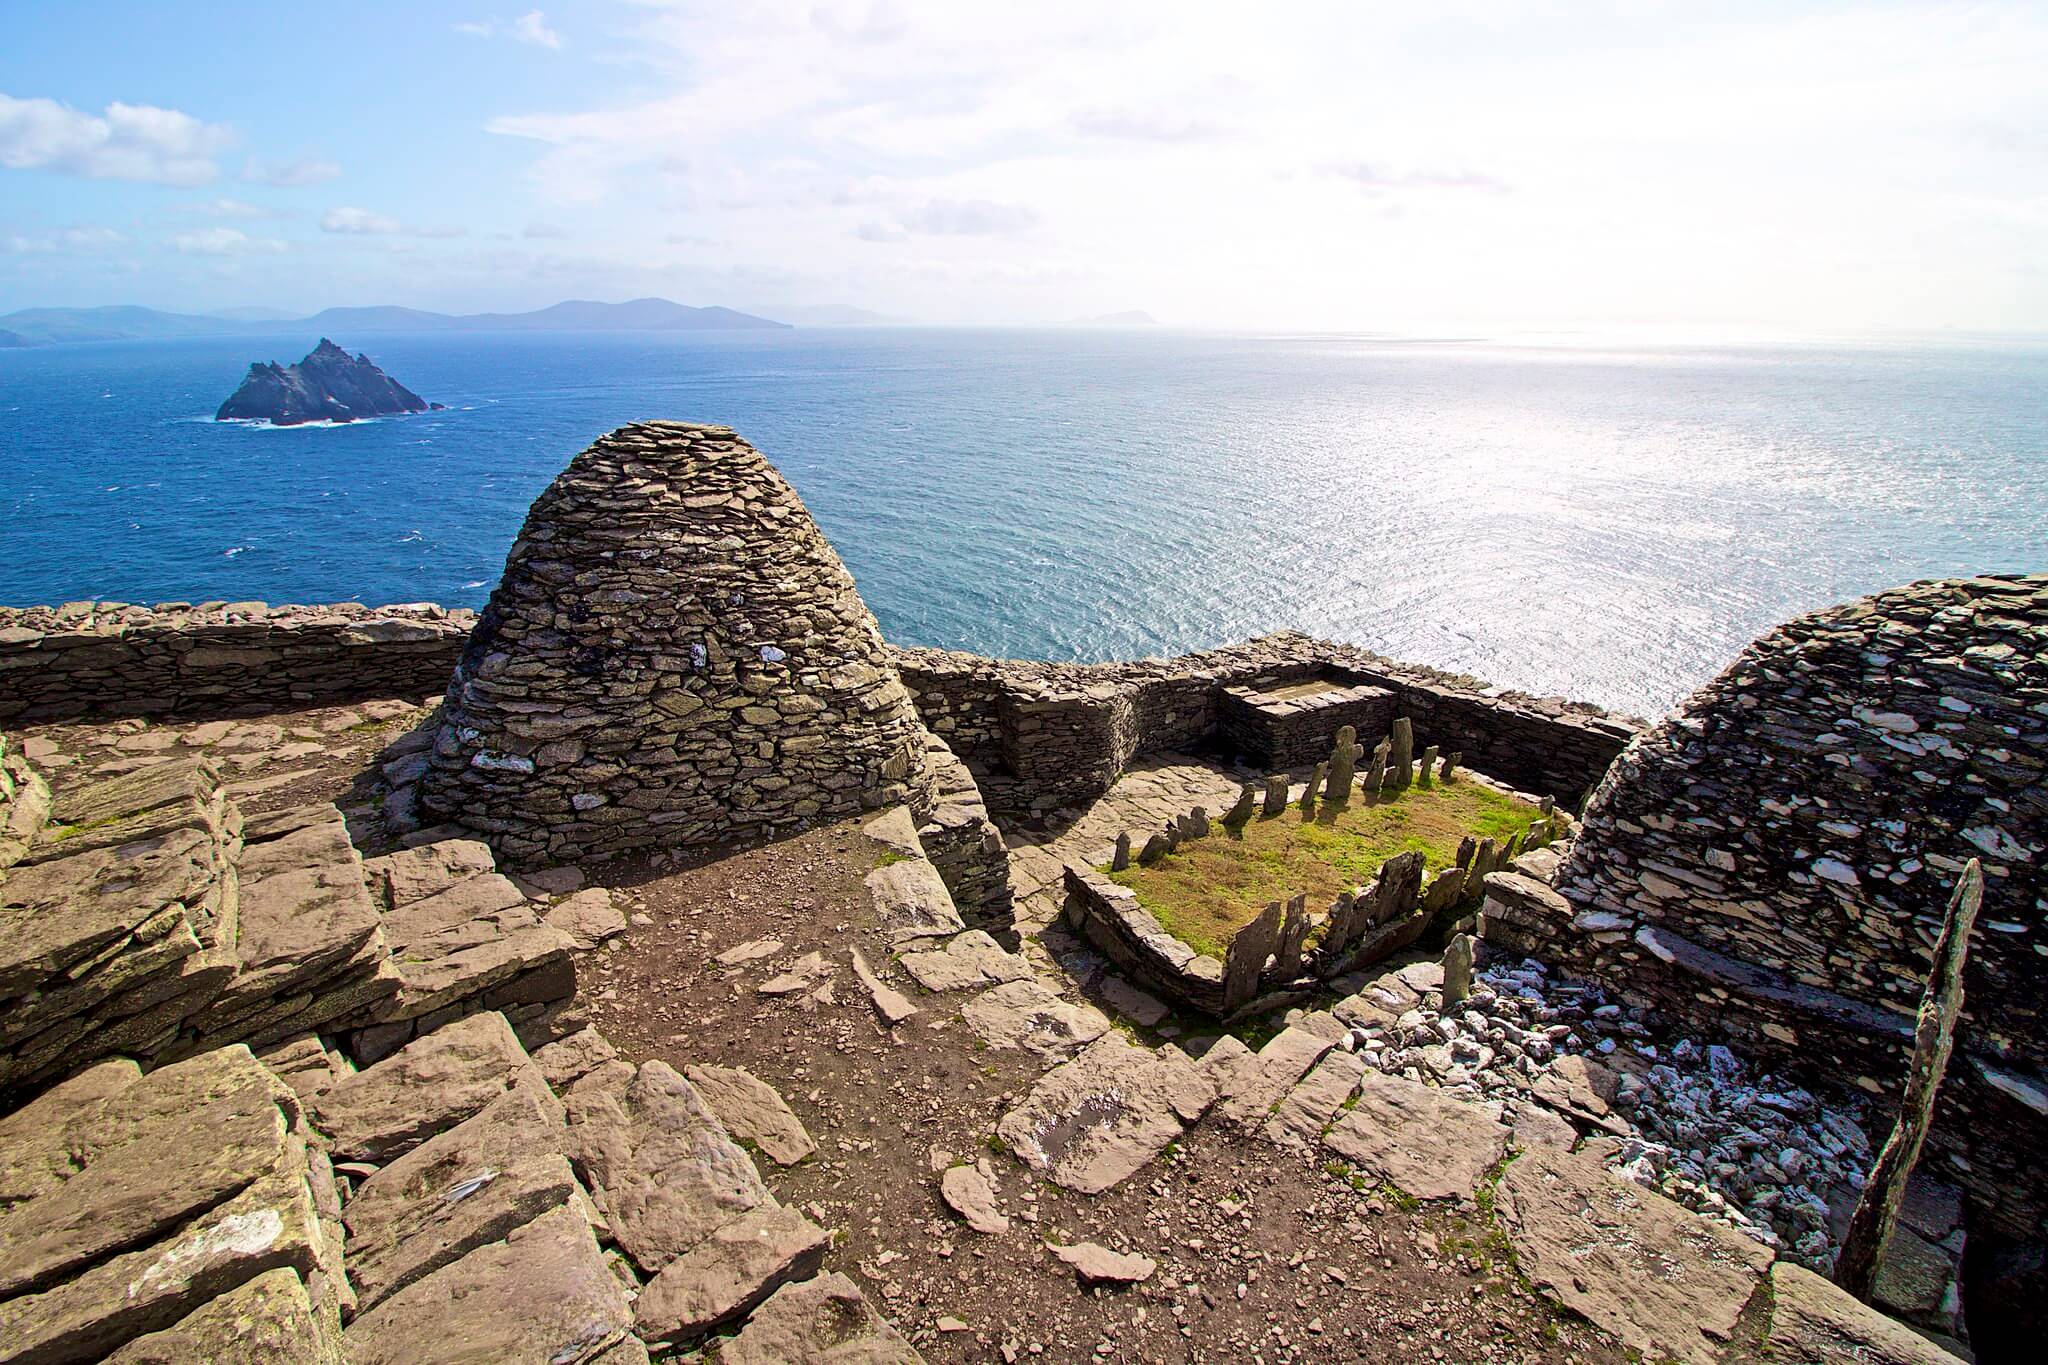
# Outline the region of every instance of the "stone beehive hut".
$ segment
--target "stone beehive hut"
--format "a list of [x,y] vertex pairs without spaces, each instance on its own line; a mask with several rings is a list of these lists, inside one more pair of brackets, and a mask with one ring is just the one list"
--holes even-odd
[[580,454],[535,503],[450,685],[422,801],[430,815],[475,830],[512,861],[571,860],[654,846],[691,846],[765,837],[800,822],[906,801],[925,808],[924,731],[849,574],[793,490],[757,451],[728,428],[651,421],[618,428]]
[[1579,910],[1578,926],[1635,964],[1623,974],[1681,1014],[1869,1089],[1893,1087],[1903,1073],[1915,1010],[1948,898],[1967,859],[1981,859],[1987,886],[1966,976],[1967,1008],[1934,1137],[1944,1165],[1995,1223],[2022,1236],[2048,1216],[2048,1179],[2038,1160],[2048,1129],[2048,575],[1920,583],[1798,619],[1758,639],[1737,662],[1624,754],[1594,796],[1557,886]]

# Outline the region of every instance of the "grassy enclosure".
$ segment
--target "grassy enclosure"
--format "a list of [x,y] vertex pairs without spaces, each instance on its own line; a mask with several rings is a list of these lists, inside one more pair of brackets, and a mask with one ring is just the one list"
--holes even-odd
[[1136,864],[1108,876],[1136,893],[1141,905],[1169,932],[1198,951],[1222,958],[1229,938],[1271,902],[1306,893],[1311,910],[1323,910],[1341,892],[1368,884],[1386,860],[1403,852],[1420,852],[1432,872],[1453,864],[1462,838],[1505,840],[1537,819],[1539,808],[1472,780],[1414,788],[1378,801],[1356,798],[1340,807],[1320,803],[1312,814],[1293,804],[1273,819],[1256,817],[1237,832],[1212,819],[1212,834],[1187,843],[1150,866]]

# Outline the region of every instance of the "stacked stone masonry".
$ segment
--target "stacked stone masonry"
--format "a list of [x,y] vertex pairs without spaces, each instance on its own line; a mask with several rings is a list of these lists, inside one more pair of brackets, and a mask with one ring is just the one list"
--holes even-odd
[[75,602],[58,607],[0,608],[0,722],[27,722],[85,715],[137,715],[190,718],[377,697],[429,695],[442,690],[474,622],[473,613],[423,603],[371,608],[354,603],[270,606],[260,602],[136,605],[113,602]]
[[1590,803],[1583,832],[1559,871],[1556,893],[1511,876],[1493,878],[1488,923],[1533,947],[1765,1056],[1787,1058],[1890,1093],[1903,1074],[1913,1018],[1947,899],[1966,859],[1982,860],[1987,889],[1966,975],[1966,1008],[1932,1143],[1947,1172],[2012,1236],[2035,1236],[2048,1215],[2048,1178],[2038,1159],[2048,1139],[2048,609],[2048,575],[1921,583],[1800,619],[1772,632],[1623,756]]
[[920,1357],[842,1276],[818,1274],[832,1234],[776,1200],[718,1113],[718,1098],[659,1061],[633,1066],[590,1030],[529,1054],[504,1016],[491,1011],[450,1023],[362,1071],[318,1035],[301,1034],[258,1055],[237,1044],[145,1072],[127,1058],[94,1065],[0,1118],[0,1363],[61,1365],[71,1362],[366,1365],[491,1361],[517,1365],[645,1365],[652,1349],[685,1348],[719,1332],[724,1359],[852,1360],[915,1365]]
[[792,489],[752,447],[726,428],[651,421],[618,429],[581,453],[535,503],[451,684],[422,802],[431,816],[471,828],[513,862],[567,861],[643,848],[689,846],[770,837],[806,823],[907,801],[923,811],[933,807],[923,728],[854,583]]
[[1581,704],[1485,691],[1465,680],[1383,658],[1358,648],[1287,632],[1200,654],[1110,665],[991,660],[948,651],[898,648],[894,661],[928,727],[980,770],[1016,778],[1000,795],[1006,816],[1027,816],[1090,800],[1106,791],[1137,753],[1229,746],[1256,763],[1266,762],[1274,744],[1231,716],[1245,701],[1227,694],[1234,687],[1253,695],[1315,679],[1329,679],[1352,692],[1347,705],[1301,708],[1314,723],[1287,729],[1279,758],[1327,753],[1339,727],[1350,722],[1369,746],[1396,716],[1411,719],[1416,746],[1463,754],[1462,763],[1525,790],[1551,793],[1573,804],[1589,792],[1640,726]]
[[117,1055],[158,1064],[240,1042],[259,1046],[314,1029],[352,1036],[365,1056],[377,1056],[441,1022],[485,1008],[508,1010],[538,1040],[576,988],[571,937],[543,921],[480,844],[438,844],[392,856],[419,867],[396,898],[378,868],[365,866],[336,807],[321,803],[245,820],[210,761],[171,759],[117,777],[49,783],[17,757],[8,758],[9,825],[26,810],[34,816],[0,856],[0,1094],[24,1092],[96,1058]]

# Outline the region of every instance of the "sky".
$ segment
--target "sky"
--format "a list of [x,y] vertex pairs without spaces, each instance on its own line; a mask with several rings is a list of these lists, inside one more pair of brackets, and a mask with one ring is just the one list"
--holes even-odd
[[828,305],[935,323],[1029,324],[1136,308],[1185,327],[1382,332],[1609,327],[1787,332],[2048,332],[2048,4],[1428,0],[1271,3],[661,0],[506,5],[370,0],[332,6],[0,1],[0,308],[135,303],[187,312],[393,303],[463,312],[651,295],[793,316]]

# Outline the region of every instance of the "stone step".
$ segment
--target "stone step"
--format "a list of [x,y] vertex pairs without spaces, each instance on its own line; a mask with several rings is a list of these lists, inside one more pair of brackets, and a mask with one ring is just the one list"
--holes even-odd
[[618,1243],[644,1275],[654,1275],[740,1215],[773,1202],[748,1155],[736,1145],[689,1080],[658,1060],[635,1067],[621,1060],[602,1064],[570,1086],[562,1098],[569,1127],[569,1152],[577,1171],[607,1217]]
[[736,1336],[719,1344],[719,1365],[833,1365],[834,1361],[860,1365],[922,1365],[922,1356],[867,1302],[853,1282],[842,1274],[832,1272],[782,1287],[759,1308]]
[[297,1271],[287,1266],[263,1273],[205,1303],[168,1328],[137,1337],[106,1358],[103,1365],[190,1365],[191,1361],[215,1365],[348,1365],[339,1332],[324,1322]]
[[246,1304],[195,1317],[211,1302],[274,1270],[288,1273],[299,1297],[275,1279],[263,1293],[292,1339],[321,1342],[339,1333],[340,1239],[324,1225],[315,1194],[316,1169],[297,1096],[242,1047],[230,1047],[142,1075],[130,1061],[94,1066],[0,1120],[0,1347],[0,1361],[64,1362],[98,1360],[149,1334],[170,1333],[163,1341],[139,1343],[124,1360],[176,1359],[175,1342],[231,1327]]
[[[238,972],[191,1028],[201,1044],[233,1037],[255,1037],[305,1010],[282,1008],[297,997],[318,998],[330,984],[356,986],[374,977],[386,956],[380,919],[369,897],[359,857],[349,841],[343,817],[330,806],[324,818],[272,840],[248,845],[242,855]],[[327,1021],[323,1019],[296,1020],[301,1030]]]
[[626,1291],[607,1265],[586,1216],[574,1208],[563,1205],[419,1279],[354,1319],[344,1331],[345,1346],[354,1365],[587,1365],[626,1340],[634,1323]]
[[218,864],[219,847],[202,831],[182,829],[116,848],[100,848],[11,870],[0,890],[0,1091],[117,1051],[149,1055],[169,1042],[181,1021],[209,1001],[233,975],[239,888]]
[[451,1022],[377,1064],[333,1084],[313,1100],[312,1110],[337,1162],[389,1163],[440,1132],[455,1127],[525,1080],[546,1084],[502,1015],[489,1011]]
[[831,1244],[831,1235],[793,1209],[767,1203],[723,1225],[697,1246],[670,1262],[645,1286],[634,1307],[642,1340],[692,1341],[740,1319],[784,1285],[817,1273]]
[[1204,1114],[1217,1097],[1209,1075],[1172,1044],[1155,1049],[1132,1044],[1120,1033],[1111,1032],[1041,1078],[1022,1102],[1001,1119],[996,1131],[1017,1159],[1060,1186],[1090,1195],[1101,1193],[1139,1171]]
[[378,1170],[356,1188],[344,1211],[349,1273],[363,1311],[482,1245],[503,1239],[515,1229],[552,1209],[581,1201],[584,1195],[562,1150],[566,1136],[560,1103],[537,1075],[529,1075],[475,1115],[433,1137]]
[[100,848],[110,848],[184,829],[205,830],[226,846],[239,839],[241,816],[228,799],[219,770],[206,758],[189,758],[153,763],[125,775],[96,780],[63,783],[54,791],[48,821],[25,861],[39,862]]

